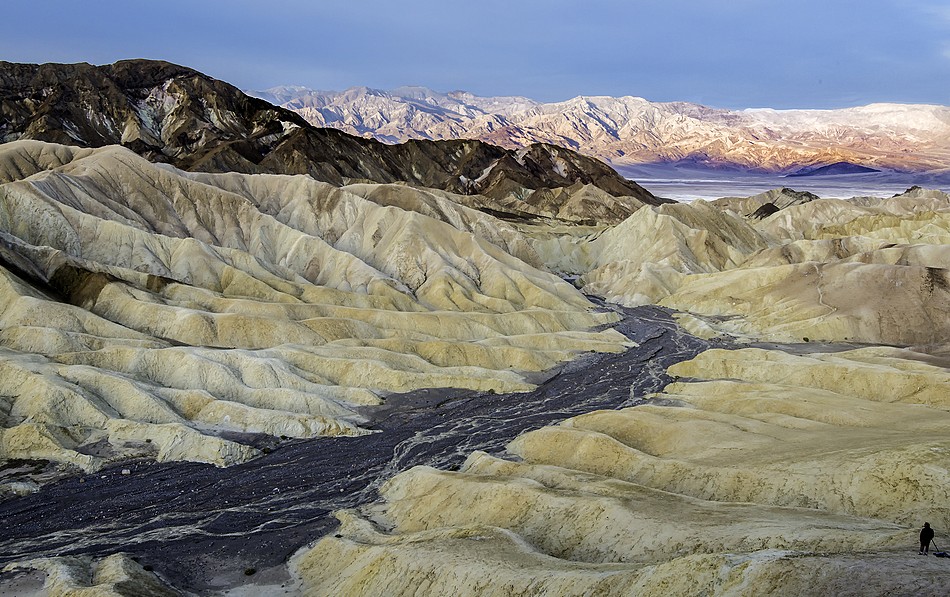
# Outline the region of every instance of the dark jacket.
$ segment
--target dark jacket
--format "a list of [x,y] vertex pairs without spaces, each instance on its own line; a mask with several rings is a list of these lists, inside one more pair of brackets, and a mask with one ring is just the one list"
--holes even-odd
[[934,532],[933,528],[927,527],[921,528],[920,537],[920,541],[922,545],[928,545],[934,537]]

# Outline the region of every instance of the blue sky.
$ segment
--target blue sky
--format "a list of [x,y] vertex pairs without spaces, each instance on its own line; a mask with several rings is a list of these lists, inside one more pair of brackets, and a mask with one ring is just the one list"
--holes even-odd
[[420,84],[441,91],[463,89],[482,95],[522,95],[549,102],[581,95],[635,95],[656,101],[693,101],[717,107],[835,108],[879,101],[950,104],[950,3],[946,0],[798,0],[626,0],[466,0],[350,0],[345,2],[210,0],[118,1],[4,0],[5,27],[0,39],[0,59],[17,62],[88,62],[99,64],[135,57],[163,59],[189,66],[246,89],[261,89],[281,84],[298,84],[321,89],[339,89],[359,85],[381,88]]

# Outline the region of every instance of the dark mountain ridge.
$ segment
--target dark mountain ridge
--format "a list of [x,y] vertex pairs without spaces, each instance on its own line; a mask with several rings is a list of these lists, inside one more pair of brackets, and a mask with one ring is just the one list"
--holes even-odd
[[848,162],[840,161],[834,163],[822,166],[810,166],[796,171],[785,176],[790,177],[827,176],[874,173],[882,171],[876,169]]
[[247,95],[235,87],[194,70],[163,61],[127,60],[110,65],[70,64],[17,64],[0,61],[0,141],[31,139],[88,147],[122,144],[150,160],[192,171],[291,174],[304,174],[337,185],[362,179],[382,183],[401,182],[463,194],[480,194],[497,199],[514,196],[527,203],[536,192],[581,185],[593,185],[616,197],[631,197],[652,205],[667,202],[623,177],[602,162],[553,145],[535,144],[522,150],[508,150],[476,140],[412,141],[395,146],[354,136],[335,129],[312,127],[294,112]]

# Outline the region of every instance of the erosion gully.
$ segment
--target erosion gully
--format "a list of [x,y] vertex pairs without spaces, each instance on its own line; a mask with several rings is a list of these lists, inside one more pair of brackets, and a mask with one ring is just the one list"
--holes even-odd
[[639,345],[621,354],[586,354],[548,374],[532,393],[498,394],[439,389],[388,396],[385,406],[366,409],[371,435],[281,442],[265,455],[247,463],[226,468],[194,463],[131,462],[46,485],[39,492],[0,502],[0,568],[9,561],[64,555],[104,556],[121,551],[129,554],[183,590],[200,593],[212,592],[234,583],[244,571],[273,569],[286,561],[295,551],[336,528],[333,511],[375,501],[379,486],[393,475],[417,465],[456,469],[473,450],[503,455],[506,444],[520,434],[588,411],[632,406],[669,383],[665,368],[716,345],[686,334],[674,322],[670,312],[653,306],[625,309],[603,305],[623,315],[614,327]]

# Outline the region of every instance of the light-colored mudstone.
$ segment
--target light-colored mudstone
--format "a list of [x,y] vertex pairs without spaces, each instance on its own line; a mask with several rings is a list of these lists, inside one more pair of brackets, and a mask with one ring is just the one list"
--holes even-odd
[[726,334],[739,338],[784,341],[847,341],[906,345],[942,342],[948,337],[950,306],[950,195],[916,188],[890,199],[816,200],[795,204],[786,200],[784,208],[766,219],[743,219],[735,210],[745,211],[784,194],[775,191],[746,200],[643,208],[616,227],[564,242],[541,238],[535,244],[546,263],[579,274],[585,291],[628,306],[656,303],[681,311],[680,322],[691,332],[706,338]]
[[627,340],[616,331],[586,331],[617,318],[598,311],[573,287],[542,269],[527,237],[488,214],[454,203],[451,195],[396,185],[358,185],[347,191],[303,176],[189,174],[151,163],[120,147],[85,150],[29,141],[0,147],[0,196],[0,361],[4,382],[0,406],[0,458],[45,458],[91,470],[117,459],[137,456],[229,464],[255,456],[256,450],[216,436],[221,431],[300,437],[361,434],[358,406],[379,403],[384,394],[437,386],[508,392],[532,389],[523,373],[548,369],[588,350],[623,351]]

